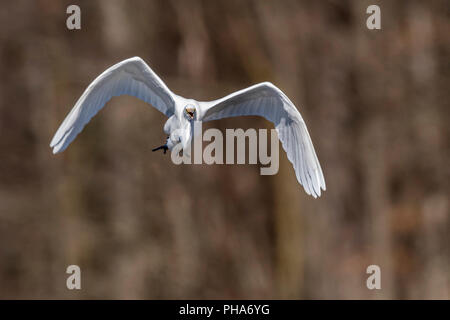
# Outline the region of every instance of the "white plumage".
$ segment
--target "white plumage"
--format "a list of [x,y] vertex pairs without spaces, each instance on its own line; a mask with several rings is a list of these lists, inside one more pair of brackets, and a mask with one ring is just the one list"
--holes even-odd
[[173,93],[140,57],[135,57],[123,61],[107,69],[90,84],[58,129],[50,144],[53,149],[53,153],[63,152],[96,113],[114,96],[119,96],[125,94],[134,96],[150,104],[168,117],[164,130],[169,136],[165,145],[159,148],[172,149],[177,143],[182,143],[183,148],[189,144],[191,139],[191,121],[207,121],[230,117],[250,115],[262,116],[273,123],[289,160],[293,165],[298,182],[303,185],[306,192],[314,197],[321,196],[321,190],[326,190],[324,177],[305,123],[296,107],[283,92],[271,83],[264,82],[236,92],[217,100],[204,102],[184,98]]

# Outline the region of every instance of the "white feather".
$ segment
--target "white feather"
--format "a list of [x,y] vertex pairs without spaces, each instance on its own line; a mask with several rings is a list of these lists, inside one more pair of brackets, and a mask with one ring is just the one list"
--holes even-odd
[[320,196],[321,190],[326,190],[324,177],[305,123],[299,112],[294,105],[282,91],[272,84],[268,82],[264,82],[236,92],[220,99],[208,102],[199,102],[201,113],[200,120],[207,121],[230,117],[253,115],[261,116],[274,123],[277,133],[289,160],[293,165],[298,182],[303,185],[305,191],[315,197]]
[[149,103],[169,118],[164,127],[164,131],[169,135],[165,146],[170,149],[181,142],[185,148],[192,138],[190,129],[191,123],[184,114],[184,110],[187,105],[196,109],[195,121],[207,121],[230,117],[253,115],[262,116],[274,124],[280,140],[289,160],[293,165],[298,182],[302,185],[307,193],[315,197],[320,196],[322,190],[326,189],[324,177],[306,126],[298,110],[284,93],[271,83],[264,82],[236,92],[217,100],[202,103],[192,99],[186,99],[171,92],[162,81],[141,58],[135,57],[123,61],[107,69],[90,84],[65,119],[54,136],[50,144],[54,153],[63,151],[97,112],[114,96],[125,94],[135,96]]
[[174,95],[161,80],[140,57],[135,57],[123,61],[111,67],[105,71],[91,83],[82,95],[61,125],[54,136],[50,144],[53,149],[53,153],[64,151],[77,135],[97,112],[114,96],[118,96],[125,94],[138,97],[146,102],[151,104],[162,113],[169,117],[174,114],[175,104],[175,99]]

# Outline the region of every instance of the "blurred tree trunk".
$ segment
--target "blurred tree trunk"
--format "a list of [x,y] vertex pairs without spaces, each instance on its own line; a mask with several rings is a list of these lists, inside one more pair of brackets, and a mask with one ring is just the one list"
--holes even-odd
[[[302,195],[303,189],[298,183],[291,164],[280,143],[279,158],[279,173],[274,176],[273,193],[274,198],[275,246],[276,255],[275,266],[278,295],[280,299],[297,299],[302,297],[305,291],[304,284],[304,237],[305,233],[302,208],[304,195]],[[299,52],[296,40],[297,31],[292,26],[292,18],[288,11],[298,9],[297,4],[289,3],[284,9],[276,9],[277,4],[264,2],[256,5],[260,20],[266,22],[261,24],[261,32],[272,59],[272,69],[274,73],[269,76],[268,80],[278,84],[293,101],[299,101],[300,91],[302,86],[292,66],[296,64]],[[258,70],[271,70],[269,65],[258,66]],[[266,128],[270,130],[273,126],[269,124]],[[301,110],[301,106],[297,107]],[[263,59],[259,60],[268,61]]]

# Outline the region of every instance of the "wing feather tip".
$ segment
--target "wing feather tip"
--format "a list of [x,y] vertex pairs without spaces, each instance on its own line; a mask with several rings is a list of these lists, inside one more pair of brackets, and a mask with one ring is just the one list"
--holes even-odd
[[57,138],[56,133],[55,135],[52,139],[49,145],[51,148],[55,147],[55,145],[59,142]]
[[55,154],[59,153],[60,151],[58,147],[56,146],[50,148],[52,148],[52,153]]

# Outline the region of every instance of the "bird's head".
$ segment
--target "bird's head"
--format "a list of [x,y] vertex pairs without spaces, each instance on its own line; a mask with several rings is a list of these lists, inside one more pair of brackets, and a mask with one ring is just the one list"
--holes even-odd
[[188,104],[184,109],[184,114],[186,118],[190,121],[195,119],[196,117],[196,109],[194,105]]

